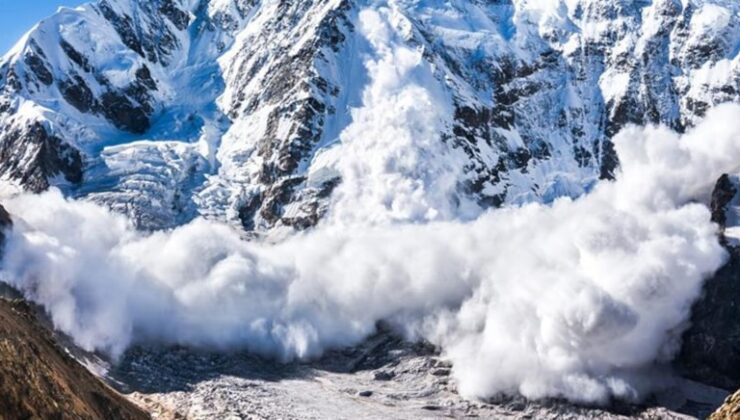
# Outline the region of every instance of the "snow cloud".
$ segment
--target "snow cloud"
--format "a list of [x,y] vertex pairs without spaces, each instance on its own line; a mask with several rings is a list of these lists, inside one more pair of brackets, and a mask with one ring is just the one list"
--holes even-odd
[[629,128],[615,139],[623,167],[615,182],[603,183],[582,199],[561,199],[548,206],[537,204],[492,211],[469,223],[453,222],[337,229],[329,225],[274,245],[245,241],[230,227],[201,220],[171,231],[146,235],[135,231],[128,220],[93,204],[66,200],[59,192],[19,196],[4,203],[17,220],[9,239],[1,278],[47,309],[57,327],[73,336],[82,347],[119,354],[134,341],[153,341],[220,348],[243,348],[282,359],[313,357],[330,347],[355,344],[371,333],[380,319],[396,325],[412,337],[422,337],[440,345],[452,362],[462,392],[469,396],[486,396],[501,392],[518,392],[528,397],[560,396],[578,401],[602,402],[611,397],[638,398],[650,366],[670,359],[693,300],[699,295],[703,279],[720,267],[725,258],[707,208],[693,200],[706,195],[719,174],[740,169],[740,105],[724,105],[713,110],[699,127],[681,136],[659,127]]
[[244,241],[232,227],[200,219],[171,231],[147,234],[134,230],[129,220],[91,203],[67,200],[58,192],[16,196],[3,202],[16,221],[9,235],[0,278],[46,308],[56,327],[72,336],[84,348],[120,355],[132,343],[153,341],[223,349],[242,348],[283,360],[316,357],[328,348],[356,344],[373,332],[379,320],[387,321],[412,338],[424,338],[440,346],[453,363],[460,390],[466,396],[490,396],[499,393],[520,393],[529,398],[558,397],[597,404],[613,397],[637,399],[650,389],[649,369],[675,355],[681,330],[705,279],[722,265],[726,257],[706,206],[701,204],[720,174],[740,170],[740,105],[723,105],[712,110],[700,125],[681,136],[662,127],[628,128],[614,139],[622,167],[616,181],[599,184],[585,197],[490,211],[470,221],[457,221],[454,194],[457,166],[437,156],[454,156],[438,141],[449,103],[418,51],[396,47],[394,37],[403,36],[404,22],[392,22],[382,11],[361,15],[362,29],[375,54],[367,61],[370,84],[349,128],[343,133],[339,166],[343,181],[325,225],[275,244]]
[[465,203],[456,193],[467,156],[460,150],[452,148],[440,139],[440,133],[448,132],[454,112],[451,99],[433,73],[432,65],[423,58],[421,50],[404,46],[404,36],[410,25],[402,15],[381,7],[362,11],[359,16],[360,30],[369,44],[365,65],[370,81],[363,94],[363,106],[352,111],[352,122],[341,135],[341,144],[327,152],[322,159],[336,162],[334,170],[342,176],[342,182],[335,193],[331,216],[334,224],[386,224],[390,222],[423,222],[454,219],[466,212],[474,213],[480,209],[470,203]]

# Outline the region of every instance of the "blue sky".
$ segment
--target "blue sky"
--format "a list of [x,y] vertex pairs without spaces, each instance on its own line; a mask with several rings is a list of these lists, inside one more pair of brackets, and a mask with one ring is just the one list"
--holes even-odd
[[53,14],[59,6],[74,6],[86,2],[82,0],[0,0],[0,55],[4,54],[20,37],[36,23],[40,20]]

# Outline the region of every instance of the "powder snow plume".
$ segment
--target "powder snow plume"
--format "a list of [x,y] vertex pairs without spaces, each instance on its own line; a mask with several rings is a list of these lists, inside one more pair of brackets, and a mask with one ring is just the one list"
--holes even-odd
[[151,341],[218,348],[242,348],[284,360],[317,356],[327,348],[356,344],[372,333],[379,319],[398,326],[412,338],[424,338],[440,346],[452,362],[461,392],[468,397],[518,392],[529,398],[562,397],[581,402],[604,402],[613,397],[635,399],[650,389],[649,368],[674,356],[681,330],[705,278],[721,266],[726,257],[707,208],[694,200],[706,196],[719,174],[737,170],[740,157],[740,105],[722,105],[711,111],[700,125],[681,136],[661,127],[629,128],[614,139],[622,165],[616,181],[601,183],[584,197],[491,211],[470,222],[437,222],[366,227],[327,225],[276,244],[245,241],[230,227],[201,219],[172,231],[147,234],[135,231],[128,220],[94,204],[67,200],[58,192],[17,196],[4,202],[16,221],[7,243],[1,278],[47,309],[56,327],[71,335],[81,347],[118,355],[134,342]]
[[324,153],[321,171],[337,172],[342,179],[324,223],[314,230],[274,243],[245,240],[230,226],[200,219],[170,231],[143,233],[134,229],[129,219],[89,202],[69,200],[54,190],[41,195],[19,195],[2,201],[16,222],[8,237],[0,278],[46,308],[56,327],[72,336],[79,346],[119,356],[132,344],[146,342],[247,350],[282,360],[317,357],[326,349],[357,344],[373,333],[379,320],[389,322],[412,339],[425,339],[439,346],[451,361],[460,392],[474,398],[514,392],[530,398],[560,397],[579,402],[603,403],[612,398],[639,399],[657,385],[652,368],[674,356],[693,301],[700,295],[703,280],[722,265],[726,257],[704,202],[719,175],[740,170],[740,105],[719,105],[696,127],[682,136],[662,127],[627,128],[614,139],[621,166],[616,181],[599,183],[583,197],[483,212],[458,194],[462,156],[438,138],[450,123],[451,98],[419,51],[402,45],[410,26],[387,9],[361,11],[358,29],[368,42],[367,81],[360,108],[352,110],[352,121],[340,136],[340,144]]

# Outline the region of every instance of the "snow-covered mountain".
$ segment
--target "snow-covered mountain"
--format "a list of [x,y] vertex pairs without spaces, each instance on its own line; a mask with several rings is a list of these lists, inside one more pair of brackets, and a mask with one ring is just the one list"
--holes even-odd
[[58,185],[69,196],[84,197],[130,215],[143,228],[173,227],[199,215],[241,224],[248,232],[314,226],[325,215],[344,222],[376,223],[471,218],[490,206],[580,195],[598,179],[611,176],[618,164],[609,139],[627,123],[664,123],[679,131],[693,125],[715,104],[738,100],[740,89],[740,4],[734,0],[377,0],[103,0],[73,9],[64,9],[38,24],[0,61],[0,172],[3,178],[36,192]]
[[[0,194],[13,222],[2,234],[4,250],[0,280],[43,307],[56,329],[69,335],[81,352],[99,352],[121,362],[107,377],[148,392],[138,401],[155,411],[174,403],[173,413],[205,409],[203,416],[225,417],[224,394],[243,412],[281,417],[287,408],[303,404],[307,413],[417,413],[444,409],[446,414],[497,415],[500,404],[477,405],[467,399],[508,395],[505,413],[522,411],[516,398],[551,398],[602,405],[617,399],[632,403],[663,390],[663,370],[677,354],[689,377],[714,385],[736,386],[731,345],[715,345],[735,332],[729,286],[737,277],[740,200],[740,106],[719,104],[740,101],[740,2],[729,0],[102,0],[73,9],[63,9],[35,27],[0,60]],[[266,385],[247,381],[263,362],[214,354],[191,362],[201,348],[245,351],[305,366],[266,362],[273,373],[311,379]],[[526,416],[560,418],[560,408],[526,402]],[[551,202],[564,195],[583,198],[485,212],[488,208],[531,202]],[[36,193],[56,186],[63,193],[13,194],[16,186]],[[177,357],[171,358],[168,345],[187,346]],[[697,202],[711,195],[711,211]],[[626,128],[631,123],[669,127]],[[563,412],[588,414],[568,405]],[[181,384],[198,386],[180,394]],[[306,234],[289,235],[324,223]]]

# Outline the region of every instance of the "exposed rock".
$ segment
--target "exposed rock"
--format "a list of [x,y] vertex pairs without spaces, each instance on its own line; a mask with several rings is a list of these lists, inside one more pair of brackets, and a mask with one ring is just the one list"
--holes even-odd
[[[365,61],[377,58],[363,32],[360,12],[370,5],[348,0],[309,0],[297,2],[145,0],[103,0],[75,11],[67,9],[42,22],[0,65],[0,136],[5,150],[26,151],[25,127],[38,122],[70,148],[85,150],[88,176],[75,195],[92,197],[133,217],[147,211],[136,207],[160,199],[151,184],[175,186],[179,202],[162,202],[170,217],[159,229],[200,215],[227,221],[257,232],[283,228],[302,230],[318,224],[341,174],[313,182],[309,174],[323,171],[321,155],[341,141],[341,134],[353,120],[352,109],[362,108],[370,74]],[[628,123],[661,123],[680,131],[692,126],[715,104],[738,100],[740,74],[737,57],[738,5],[727,1],[683,2],[672,0],[573,0],[558,8],[541,9],[538,2],[486,1],[462,2],[394,2],[388,22],[394,46],[420,53],[419,68],[429,72],[421,87],[446,101],[437,139],[445,156],[434,156],[454,169],[458,188],[450,201],[464,211],[531,201],[550,201],[562,195],[581,196],[598,178],[612,178],[619,163],[610,139]],[[186,158],[196,149],[209,163],[196,166],[194,176],[183,177],[168,167],[153,167],[146,180],[118,176],[115,169],[140,164],[144,149],[152,150],[145,140],[158,140],[169,161]],[[41,161],[24,159],[22,168],[0,162],[1,171],[33,191],[45,188],[57,173],[34,169]],[[124,143],[138,159],[111,165],[108,149]],[[120,68],[111,69],[108,53],[122,58]],[[91,36],[92,27],[108,34],[107,38]],[[456,29],[454,33],[438,17],[443,14]],[[134,204],[124,200],[135,195],[145,196]],[[702,23],[718,17],[711,30]]]
[[437,368],[432,371],[431,374],[435,376],[448,376],[451,374],[451,370],[448,368]]
[[59,42],[62,49],[71,60],[79,66],[86,72],[90,72],[92,69],[89,62],[87,58],[79,52],[70,44],[65,40],[63,39]]
[[375,380],[380,381],[387,381],[392,380],[395,375],[392,371],[382,370],[375,372],[374,377]]
[[7,230],[12,229],[13,223],[10,215],[4,207],[0,204],[0,256],[4,252]]
[[29,52],[25,58],[25,62],[28,66],[30,70],[34,73],[39,81],[48,86],[52,84],[53,80],[53,76],[51,72],[46,66],[42,58],[37,54],[33,52]]
[[711,211],[711,220],[719,225],[723,231],[727,226],[727,214],[728,206],[732,200],[736,195],[738,191],[736,186],[733,182],[728,174],[723,174],[718,180],[712,192],[710,207]]
[[722,231],[721,238],[729,252],[729,262],[706,282],[701,298],[693,305],[689,329],[683,334],[681,351],[675,363],[687,377],[728,390],[740,388],[740,321],[740,254],[740,248],[736,247],[733,239],[727,237],[727,229],[734,227],[733,203],[738,191],[738,186],[736,177],[724,174],[719,179],[713,192],[711,202],[712,220],[720,225]]
[[101,103],[102,111],[106,116],[117,128],[134,133],[140,134],[145,132],[150,126],[148,115],[142,108],[135,105],[126,97],[116,92],[107,92],[101,96]]
[[684,375],[701,382],[725,389],[735,389],[740,387],[740,320],[740,250],[733,249],[728,263],[706,282],[702,297],[693,305],[690,328],[683,335],[681,352],[675,362]]
[[38,418],[43,419],[148,419],[148,415],[104,384],[69,356],[67,352],[56,344],[49,331],[36,320],[33,309],[23,302],[0,299],[0,417],[8,419]]
[[709,418],[709,420],[735,420],[740,419],[740,390],[734,394],[728,396],[724,404],[713,413]]
[[167,17],[178,29],[183,30],[187,29],[187,28],[190,23],[190,18],[189,14],[182,10],[178,8],[175,4],[173,0],[163,0],[161,4],[159,9],[161,13]]
[[[38,192],[46,190],[49,186],[49,179],[61,174],[68,181],[72,183],[80,183],[82,179],[82,158],[80,152],[66,143],[60,138],[49,134],[46,128],[40,123],[36,122],[29,126],[0,134],[0,172],[10,178],[18,180],[31,191]],[[21,155],[18,150],[24,150]]]
[[83,79],[79,75],[75,75],[70,79],[59,83],[60,91],[67,102],[83,113],[88,112],[95,108],[96,104],[95,98],[91,90]]

